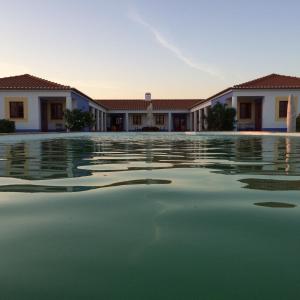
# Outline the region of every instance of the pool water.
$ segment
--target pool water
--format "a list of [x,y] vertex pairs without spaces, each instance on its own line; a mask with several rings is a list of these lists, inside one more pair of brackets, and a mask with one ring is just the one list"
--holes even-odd
[[177,134],[112,134],[104,133],[78,137],[60,138],[55,136],[39,139],[25,137],[0,142],[0,299],[183,299],[286,299],[299,299],[300,292],[300,139],[287,137],[259,137],[209,136]]

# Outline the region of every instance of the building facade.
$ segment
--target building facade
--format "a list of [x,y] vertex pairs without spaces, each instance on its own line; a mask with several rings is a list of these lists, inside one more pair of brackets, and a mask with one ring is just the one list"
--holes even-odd
[[160,131],[192,131],[192,126],[190,108],[201,100],[197,99],[151,99],[150,93],[147,93],[145,99],[127,100],[97,100],[95,101],[107,109],[108,114],[106,126],[108,131],[141,131],[148,127],[153,127]]
[[[86,111],[92,111],[97,120],[95,127],[100,128],[102,123],[99,117],[105,118],[106,110],[92,99],[77,89],[62,85],[27,74],[18,76],[2,78],[0,80],[0,119],[6,119],[14,121],[16,126],[16,131],[41,131],[45,132],[52,131],[64,131],[65,129],[63,114],[66,109],[72,110],[76,108]],[[101,128],[105,128],[104,123]]]
[[110,100],[94,100],[77,89],[26,74],[18,76],[0,78],[0,119],[7,119],[15,122],[17,131],[62,131],[66,130],[64,123],[64,113],[66,109],[72,110],[77,108],[92,113],[96,122],[94,127],[88,129],[94,131],[141,131],[151,127],[161,131],[202,131],[207,129],[205,118],[209,109],[218,103],[221,103],[236,109],[236,130],[277,131],[287,131],[292,132],[296,130],[296,119],[300,114],[300,107],[298,101],[300,97],[300,78],[273,74],[228,88],[206,99],[151,99],[151,94],[147,93],[144,99]]
[[227,106],[235,108],[237,113],[236,120],[236,130],[241,131],[245,130],[266,131],[288,131],[293,132],[296,128],[296,119],[300,113],[300,109],[298,102],[300,95],[300,78],[275,74],[272,74],[267,76],[234,86],[220,92],[201,103],[196,104],[191,110],[193,114],[193,130],[198,131],[205,130],[205,125],[203,120],[208,108],[212,107],[218,103],[226,104]]

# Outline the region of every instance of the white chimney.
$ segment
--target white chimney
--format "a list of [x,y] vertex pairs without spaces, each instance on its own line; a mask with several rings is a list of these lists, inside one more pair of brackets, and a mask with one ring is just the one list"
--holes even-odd
[[147,101],[151,101],[151,93],[145,93],[145,100]]

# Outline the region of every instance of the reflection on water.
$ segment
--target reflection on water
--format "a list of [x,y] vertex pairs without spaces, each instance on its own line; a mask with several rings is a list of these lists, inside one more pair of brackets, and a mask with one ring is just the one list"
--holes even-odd
[[[300,186],[300,180],[290,180],[288,176],[300,176],[300,142],[296,139],[289,138],[259,137],[240,137],[212,138],[194,137],[164,138],[160,136],[133,136],[126,140],[121,135],[117,138],[111,135],[104,138],[87,138],[43,140],[9,144],[5,143],[0,144],[0,176],[4,178],[14,178],[32,181],[44,180],[43,184],[33,186],[29,183],[23,184],[6,185],[2,183],[1,191],[30,191],[31,187],[36,191],[44,192],[81,191],[98,188],[102,184],[94,186],[60,187],[46,186],[51,180],[56,179],[87,177],[92,176],[98,173],[129,172],[148,170],[173,169],[183,169],[207,168],[212,174],[235,175],[243,176],[239,181],[246,184],[245,188],[263,190],[298,190]],[[287,179],[270,179],[269,176],[276,176],[283,175]],[[265,178],[259,178],[255,175],[268,176]]]
[[296,206],[297,205],[287,203],[275,202],[257,202],[259,203],[254,203],[254,205],[259,206],[273,208],[295,208]]
[[250,300],[255,299],[290,300],[299,299],[300,203],[300,140],[293,138],[257,137],[206,137],[166,134],[101,134],[83,138],[58,139],[9,143],[0,141],[0,254],[0,299],[73,299],[164,299],[229,299]]
[[246,184],[245,188],[250,189],[264,190],[279,191],[300,190],[300,180],[278,180],[266,179],[251,178],[247,179],[242,179],[239,181]]
[[166,184],[170,184],[171,182],[170,180],[150,179],[144,179],[140,180],[133,180],[120,182],[116,182],[111,184],[99,186],[58,186],[26,185],[6,185],[0,186],[0,192],[9,192],[30,193],[58,193],[75,192],[79,192],[98,189],[103,188],[108,188],[121,186],[140,185]]

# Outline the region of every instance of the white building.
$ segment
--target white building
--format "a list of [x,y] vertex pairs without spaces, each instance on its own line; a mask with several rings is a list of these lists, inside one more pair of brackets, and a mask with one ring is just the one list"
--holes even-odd
[[275,74],[273,74],[228,88],[207,99],[204,102],[196,104],[191,110],[193,114],[193,130],[198,131],[205,130],[204,116],[208,108],[218,103],[226,104],[231,107],[235,108],[237,112],[236,123],[236,130],[290,131],[295,131],[296,122],[296,118],[300,113],[300,108],[298,104],[298,100],[300,96],[300,78]]
[[228,88],[205,100],[195,99],[151,99],[151,94],[147,93],[144,99],[132,100],[95,100],[75,88],[59,84],[26,74],[19,76],[0,78],[0,119],[7,119],[15,121],[17,131],[56,131],[65,130],[63,114],[66,109],[79,109],[92,112],[96,121],[96,126],[90,130],[97,131],[140,131],[149,126],[149,111],[151,107],[151,126],[161,131],[200,131],[208,129],[205,119],[208,109],[218,103],[223,103],[237,110],[236,125],[236,130],[292,131],[296,130],[296,118],[300,113],[298,102],[300,95],[300,78],[273,74],[251,81]]
[[2,78],[0,80],[0,119],[6,119],[15,121],[16,131],[58,131],[65,130],[63,114],[66,109],[72,110],[76,108],[86,111],[92,111],[96,120],[95,130],[105,130],[106,109],[89,97],[77,89],[45,80],[31,75],[26,74],[24,75]]
[[[192,123],[190,110],[192,106],[199,102],[201,100],[193,99],[151,99],[151,94],[147,93],[145,99],[127,100],[97,100],[98,103],[107,109],[108,113],[107,123],[106,125],[108,131],[141,131],[149,126],[157,128],[160,131],[192,131]],[[151,110],[152,120],[151,125],[149,125],[148,115],[150,104],[152,108]]]

